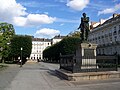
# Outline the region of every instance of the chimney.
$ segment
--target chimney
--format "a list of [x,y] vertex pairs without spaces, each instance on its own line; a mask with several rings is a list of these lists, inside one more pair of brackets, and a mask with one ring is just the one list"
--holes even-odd
[[113,18],[117,17],[119,14],[114,13],[113,16]]

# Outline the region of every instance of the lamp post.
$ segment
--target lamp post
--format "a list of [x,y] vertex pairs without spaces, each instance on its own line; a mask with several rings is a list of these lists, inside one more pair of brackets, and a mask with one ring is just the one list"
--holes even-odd
[[20,67],[22,67],[22,52],[23,48],[21,46],[21,58],[20,63]]
[[0,53],[1,51],[0,56],[0,62],[2,58],[2,54],[1,54],[3,49],[4,48],[0,47]]

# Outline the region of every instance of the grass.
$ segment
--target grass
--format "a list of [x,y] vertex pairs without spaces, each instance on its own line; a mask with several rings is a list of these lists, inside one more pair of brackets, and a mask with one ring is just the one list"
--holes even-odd
[[2,63],[0,63],[0,71],[6,69],[8,66]]
[[120,64],[117,66],[120,67]]

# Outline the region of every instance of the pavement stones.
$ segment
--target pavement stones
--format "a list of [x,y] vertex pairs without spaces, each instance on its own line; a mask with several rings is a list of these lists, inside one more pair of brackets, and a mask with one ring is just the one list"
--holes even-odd
[[[58,65],[54,64],[39,62],[41,63],[28,63],[24,65],[23,66],[22,68],[18,68],[17,74],[16,75],[9,84],[9,85],[7,84],[6,88],[2,90],[119,90],[120,90],[120,80],[116,79],[118,80],[99,81],[88,81],[72,82],[68,81],[61,78],[57,75],[56,74],[54,70],[59,68]],[[3,89],[0,89],[1,90]]]

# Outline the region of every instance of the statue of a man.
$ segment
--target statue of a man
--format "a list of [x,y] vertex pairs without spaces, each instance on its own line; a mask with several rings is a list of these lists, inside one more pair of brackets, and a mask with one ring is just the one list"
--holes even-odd
[[83,13],[83,17],[81,17],[81,23],[78,28],[79,29],[81,30],[81,34],[80,35],[82,41],[87,41],[88,37],[89,27],[89,17],[86,17],[86,13]]

